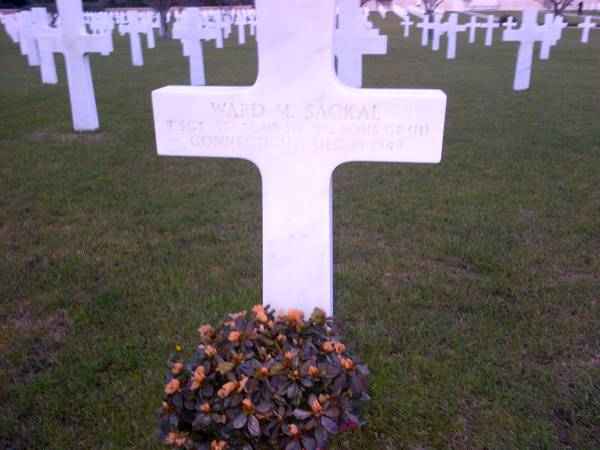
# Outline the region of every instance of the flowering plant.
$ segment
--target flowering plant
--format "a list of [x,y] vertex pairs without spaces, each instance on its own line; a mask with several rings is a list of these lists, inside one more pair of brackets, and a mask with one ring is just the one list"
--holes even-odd
[[173,362],[169,364],[169,372],[159,421],[158,436],[166,444],[176,448],[207,450],[242,449],[246,450],[272,448],[291,450],[314,450],[323,447],[334,434],[351,425],[358,424],[358,402],[369,398],[366,392],[368,369],[348,354],[333,319],[327,318],[323,310],[316,309],[308,320],[304,320],[302,311],[293,310],[277,316],[267,307],[255,305],[250,313],[243,312],[231,314],[226,322],[216,330],[206,324],[200,327],[201,341],[190,363]]

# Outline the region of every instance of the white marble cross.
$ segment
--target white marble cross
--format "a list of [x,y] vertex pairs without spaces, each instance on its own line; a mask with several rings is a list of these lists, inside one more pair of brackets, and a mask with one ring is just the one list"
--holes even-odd
[[128,10],[126,20],[120,22],[119,27],[119,31],[120,35],[129,34],[130,39],[130,43],[132,63],[133,66],[140,67],[144,65],[143,53],[140,34],[146,32],[146,24],[141,22],[142,15],[136,10]]
[[440,47],[440,42],[441,38],[445,32],[445,23],[442,22],[442,15],[434,14],[434,20],[432,28],[433,32],[432,41],[432,51],[438,51]]
[[332,199],[332,172],[341,164],[352,161],[406,162],[437,163],[441,156],[446,100],[445,94],[438,90],[356,89],[340,84],[333,71],[334,0],[257,0],[259,72],[255,85],[248,87],[197,87],[169,86],[152,93],[157,148],[160,155],[240,158],[252,161],[258,168],[262,177],[263,201],[263,302],[279,309],[297,308],[309,314],[318,306],[331,315],[333,309]]
[[155,36],[154,32],[155,26],[154,15],[154,11],[147,11],[140,14],[140,24],[143,28],[143,33],[146,33],[147,45],[147,49],[154,49],[156,45],[155,40]]
[[248,14],[248,17],[247,17],[249,25],[249,32],[251,36],[255,36],[255,32],[256,26],[255,27],[256,19],[255,10],[251,9]]
[[473,44],[471,43],[475,43],[476,39],[476,31],[478,27],[479,29],[479,24],[477,20],[477,17],[473,15],[470,16],[470,20],[465,26],[468,31],[469,31],[468,36],[468,43]]
[[224,24],[221,11],[217,10],[212,17],[213,20],[207,20],[205,24],[205,28],[209,31],[211,38],[215,40],[215,44],[216,48],[222,49],[224,47],[223,36],[223,30]]
[[19,31],[19,41],[21,54],[27,56],[29,66],[40,66],[40,59],[38,46],[35,39],[36,31],[33,25],[32,19],[32,15],[30,11],[22,11],[18,13]]
[[429,31],[433,29],[434,24],[430,21],[430,17],[427,15],[425,15],[422,20],[422,22],[417,24],[417,28],[421,28],[422,29],[421,40],[421,45],[423,46],[427,46],[429,41]]
[[513,16],[509,16],[507,20],[504,22],[502,26],[507,30],[511,30],[516,27],[517,23],[517,22],[514,21]]
[[236,27],[237,25],[238,35],[238,45],[243,45],[246,43],[245,32],[245,26],[247,22],[245,15],[243,15],[239,10],[236,15],[235,22]]
[[447,38],[447,50],[446,59],[455,59],[456,55],[456,41],[457,33],[466,31],[466,26],[458,23],[458,13],[451,13],[445,25],[445,30]]
[[546,13],[544,16],[544,22],[542,26],[547,30],[548,35],[552,36],[552,39],[542,41],[540,48],[539,60],[548,60],[550,57],[550,53],[551,47],[556,45],[562,36],[562,29],[568,25],[563,20],[561,16],[555,17],[553,13]]
[[582,43],[588,43],[590,30],[591,29],[597,26],[597,24],[592,22],[590,16],[586,16],[586,17],[583,22],[579,23],[577,26],[582,29],[582,33],[580,41]]
[[173,38],[181,41],[183,49],[183,54],[189,58],[190,70],[190,83],[194,86],[200,86],[205,85],[205,73],[202,40],[207,37],[207,31],[202,27],[203,19],[199,8],[186,8],[180,16],[179,20],[174,24],[172,34]]
[[31,9],[31,14],[34,32],[33,36],[36,40],[36,49],[39,53],[40,68],[42,83],[47,84],[57,84],[58,80],[54,56],[52,52],[40,52],[39,51],[38,36],[58,35],[58,30],[54,28],[50,28],[48,24],[48,16],[47,9],[35,7]]
[[37,37],[40,53],[62,53],[65,61],[73,124],[75,131],[89,131],[99,129],[99,124],[89,58],[89,53],[100,53],[108,56],[113,50],[112,39],[111,35],[91,35],[86,32],[85,25],[83,21],[83,10],[81,0],[56,0],[58,12],[61,19],[58,30],[51,29],[47,34],[41,33]]
[[486,29],[485,39],[484,46],[492,46],[493,40],[493,30],[500,27],[500,24],[495,22],[496,18],[492,15],[488,15],[486,22],[481,24],[480,27]]
[[363,55],[370,54],[387,54],[387,36],[379,35],[378,29],[368,29],[365,25],[365,20],[360,8],[360,0],[342,0],[339,5],[338,26],[335,30],[334,53],[337,59],[337,71],[339,79],[345,84],[352,87],[361,87],[363,71],[362,66]]
[[414,24],[415,23],[411,21],[409,14],[405,14],[402,18],[402,23],[401,23],[404,29],[403,33],[403,37],[409,37],[410,31],[410,26]]
[[522,14],[521,25],[519,29],[503,31],[503,41],[513,41],[520,42],[517,57],[513,87],[514,90],[525,90],[529,88],[531,75],[531,70],[533,57],[534,43],[538,41],[542,42],[551,38],[544,27],[538,25],[537,20],[538,10],[535,8],[529,8],[524,10]]
[[11,39],[13,43],[19,43],[19,21],[17,12],[12,14],[4,14],[1,16],[3,24],[7,33]]

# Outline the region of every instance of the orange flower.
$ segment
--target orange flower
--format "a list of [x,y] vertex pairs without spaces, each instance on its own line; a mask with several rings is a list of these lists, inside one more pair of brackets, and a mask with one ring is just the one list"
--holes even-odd
[[259,304],[256,305],[252,307],[252,309],[256,317],[256,320],[261,323],[265,323],[269,320],[268,319],[266,312],[263,305]]
[[166,385],[164,390],[166,394],[172,394],[178,391],[180,387],[181,383],[179,379],[174,378]]
[[291,352],[286,352],[284,356],[284,361],[285,365],[291,365],[292,363],[293,356]]
[[184,366],[182,363],[178,362],[176,363],[175,363],[171,369],[172,373],[174,374],[178,374],[182,371]]
[[246,384],[248,380],[248,377],[242,375],[242,376],[236,390],[237,393],[241,393],[245,388]]
[[235,354],[231,359],[233,363],[238,364],[242,363],[244,360],[244,354],[240,352],[240,353]]
[[335,345],[334,341],[326,341],[323,343],[322,350],[325,352],[329,353],[334,351],[335,349]]
[[316,415],[320,415],[322,412],[322,407],[318,400],[316,399],[314,399],[312,403],[310,405],[312,412]]
[[238,386],[238,383],[230,381],[230,382],[225,383],[217,393],[217,395],[221,398],[225,398],[229,396]]
[[290,432],[290,434],[294,437],[298,437],[300,433],[299,429],[298,428],[295,424],[290,424],[289,428]]
[[293,324],[297,324],[301,322],[303,318],[303,311],[298,310],[294,309],[290,309],[287,314],[288,322],[290,325]]
[[212,409],[209,403],[203,403],[200,407],[200,412],[207,414],[211,412],[212,410]]
[[255,407],[254,405],[250,399],[247,398],[242,401],[242,407],[245,413],[249,415],[253,414],[255,411]]
[[341,357],[340,358],[340,362],[343,368],[347,371],[349,371],[353,369],[353,362],[352,360]]
[[203,349],[205,354],[208,358],[212,358],[216,353],[216,349],[213,346],[209,345],[205,345],[207,346],[203,346]]
[[310,366],[307,371],[308,375],[311,377],[317,377],[319,374],[319,370],[318,368],[314,366]]
[[198,366],[195,370],[192,379],[191,388],[193,389],[197,389],[202,386],[203,382],[204,382],[206,377],[205,375],[205,371],[203,366]]
[[269,375],[269,369],[266,367],[263,366],[257,369],[257,376],[263,378]]
[[230,342],[237,343],[239,344],[241,341],[243,336],[241,335],[243,334],[238,331],[236,331],[234,330],[229,333],[228,339]]
[[342,343],[338,342],[334,342],[335,351],[338,353],[341,353],[345,351],[345,345]]
[[204,337],[205,339],[211,337],[213,334],[213,329],[210,324],[206,324],[199,327],[199,331],[203,339]]
[[213,450],[223,450],[225,449],[227,444],[226,443],[225,441],[218,441],[214,440],[211,442],[211,446],[210,449]]
[[165,443],[168,445],[175,445],[179,447],[183,447],[184,446],[187,439],[187,433],[182,433],[184,432],[179,433],[175,432],[170,432],[165,439]]

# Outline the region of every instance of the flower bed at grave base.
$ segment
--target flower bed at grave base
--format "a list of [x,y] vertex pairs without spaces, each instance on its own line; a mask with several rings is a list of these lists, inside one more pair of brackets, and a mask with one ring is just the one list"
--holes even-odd
[[159,413],[158,438],[174,448],[209,450],[240,449],[244,450],[273,448],[291,450],[316,450],[325,449],[332,436],[346,430],[358,427],[360,402],[370,399],[366,392],[369,370],[347,352],[336,323],[317,308],[306,321],[301,311],[291,310],[286,314],[276,315],[267,307],[255,305],[250,312],[232,313],[223,325],[215,329],[209,325],[200,326],[201,342],[189,363],[170,362],[162,408]]

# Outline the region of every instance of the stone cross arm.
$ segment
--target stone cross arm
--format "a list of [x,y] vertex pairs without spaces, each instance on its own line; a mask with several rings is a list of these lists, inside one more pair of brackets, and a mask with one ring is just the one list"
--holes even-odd
[[110,54],[113,50],[112,36],[108,35],[92,35],[86,34],[68,35],[56,33],[54,29],[48,29],[48,33],[41,32],[38,38],[39,47],[42,52],[68,53],[83,55],[89,53],[99,53],[105,56]]
[[152,94],[155,107],[155,122],[159,154],[177,156],[232,157],[250,160],[260,168],[281,158],[286,159],[318,161],[320,167],[327,167],[330,172],[343,162],[358,161],[409,162],[436,162],[440,161],[445,97],[439,90],[412,90],[354,89],[346,87],[332,77],[324,86],[330,86],[317,92],[304,89],[302,84],[269,88],[259,85],[252,87],[208,87],[196,88],[172,86],[159,89]]

